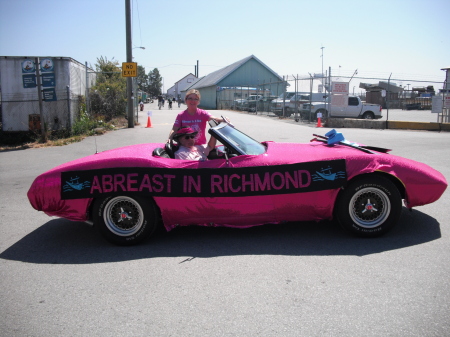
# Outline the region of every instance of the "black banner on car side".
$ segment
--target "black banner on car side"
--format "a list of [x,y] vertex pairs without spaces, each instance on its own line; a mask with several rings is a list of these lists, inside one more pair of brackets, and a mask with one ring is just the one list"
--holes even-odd
[[208,168],[184,169],[129,167],[65,172],[61,172],[61,199],[72,199],[91,198],[109,195],[127,195],[136,194],[144,196],[183,197],[234,197],[283,194],[299,193],[339,188],[345,186],[347,179],[345,159],[337,160],[280,165],[233,168]]

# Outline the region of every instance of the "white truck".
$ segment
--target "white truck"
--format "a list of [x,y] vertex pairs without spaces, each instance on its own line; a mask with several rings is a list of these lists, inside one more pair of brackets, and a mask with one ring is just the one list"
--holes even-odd
[[321,102],[304,103],[302,107],[301,114],[302,119],[314,121],[317,120],[317,114],[322,113],[322,120],[328,118],[351,118],[374,119],[382,118],[382,107],[377,104],[368,104],[361,101],[359,97],[355,96],[348,96],[348,106],[333,106],[329,103]]

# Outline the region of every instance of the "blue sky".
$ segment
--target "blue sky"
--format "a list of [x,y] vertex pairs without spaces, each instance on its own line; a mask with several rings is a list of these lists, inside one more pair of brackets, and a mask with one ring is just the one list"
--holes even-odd
[[[332,68],[332,73],[350,77],[357,68],[360,77],[388,78],[391,73],[393,79],[433,81],[444,82],[445,74],[440,68],[450,67],[450,0],[380,0],[376,1],[322,0],[318,1],[288,0],[240,0],[212,1],[132,0],[133,22],[133,46],[147,49],[133,49],[134,60],[145,67],[147,72],[157,67],[163,75],[165,90],[189,73],[194,73],[194,66],[199,60],[199,74],[203,76],[253,54],[280,75],[304,75],[322,72],[322,46],[324,69]],[[0,0],[0,56],[64,56],[94,65],[100,56],[126,62],[125,15],[125,0],[45,0]],[[419,86],[425,83],[407,82]]]

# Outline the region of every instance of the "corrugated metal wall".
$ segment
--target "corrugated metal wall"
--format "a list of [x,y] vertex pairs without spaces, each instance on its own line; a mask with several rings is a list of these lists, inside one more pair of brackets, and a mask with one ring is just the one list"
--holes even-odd
[[217,87],[257,87],[261,89],[268,89],[275,97],[285,91],[284,86],[279,84],[279,79],[268,69],[256,60],[251,58],[249,61],[245,63],[214,86],[199,89],[202,95],[201,106],[205,109],[217,109]]
[[[3,131],[28,131],[30,115],[35,115],[40,114],[38,100],[38,88],[24,88],[22,76],[22,62],[26,60],[30,60],[34,62],[35,57],[0,57],[0,83],[2,90],[2,127]],[[46,125],[49,130],[55,130],[70,127],[76,117],[76,113],[78,110],[78,96],[84,96],[86,89],[86,69],[84,65],[70,58],[53,57],[45,57],[53,60],[55,79],[55,91],[57,99],[56,101],[43,102],[43,113]],[[90,81],[95,83],[95,74],[89,74]]]
[[201,96],[201,101],[199,105],[200,108],[205,109],[216,109],[216,93],[217,87],[215,86],[210,86],[212,87],[208,87],[199,89]]
[[270,71],[255,59],[251,59],[237,69],[232,73],[221,81],[218,85],[223,87],[236,86],[244,86],[255,87],[260,86],[266,83],[273,82],[278,80],[271,71]]

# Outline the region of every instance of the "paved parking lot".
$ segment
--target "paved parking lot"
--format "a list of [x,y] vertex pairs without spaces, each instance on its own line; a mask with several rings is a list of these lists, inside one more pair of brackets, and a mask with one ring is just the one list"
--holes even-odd
[[[179,228],[136,247],[119,247],[108,244],[89,225],[48,216],[31,208],[26,196],[29,186],[37,175],[67,161],[116,147],[147,142],[165,142],[179,108],[158,110],[155,105],[147,104],[145,110],[139,113],[139,125],[132,129],[123,129],[62,147],[20,150],[0,153],[0,291],[0,336],[294,336],[450,336],[450,224],[448,217],[450,198],[448,189],[438,202],[409,211],[404,209],[398,224],[388,235],[374,240],[349,237],[332,222],[312,222],[262,226],[245,229],[199,227]],[[346,139],[376,146],[393,148],[392,153],[429,164],[450,180],[449,133],[420,131],[345,129]],[[227,115],[238,128],[260,141],[308,142],[314,132],[324,134],[328,128],[319,131],[301,123],[242,112],[211,111],[216,116]],[[152,128],[146,128],[148,110],[153,110]]]

